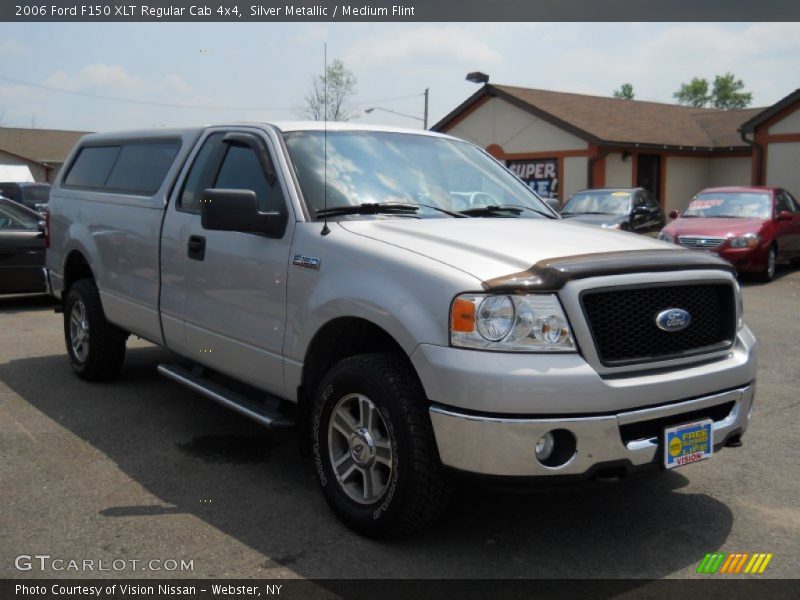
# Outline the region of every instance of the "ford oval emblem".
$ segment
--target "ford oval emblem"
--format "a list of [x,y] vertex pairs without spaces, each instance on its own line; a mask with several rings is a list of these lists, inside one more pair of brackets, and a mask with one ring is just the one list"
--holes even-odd
[[691,315],[685,310],[678,308],[669,308],[658,313],[655,320],[657,327],[662,330],[668,332],[678,332],[688,327],[691,322]]

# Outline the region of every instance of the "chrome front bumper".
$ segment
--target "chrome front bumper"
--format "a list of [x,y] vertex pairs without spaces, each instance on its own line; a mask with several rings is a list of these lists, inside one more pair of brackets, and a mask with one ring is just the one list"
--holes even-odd
[[[599,416],[551,418],[524,418],[479,416],[461,413],[436,405],[429,409],[441,459],[444,465],[462,471],[486,475],[523,476],[583,475],[604,464],[625,464],[634,467],[662,461],[660,428],[657,436],[623,441],[622,425],[643,424],[660,419],[669,419],[731,403],[730,411],[713,423],[714,446],[717,450],[729,436],[744,432],[749,421],[755,390],[755,382],[740,388],[675,403]],[[555,429],[565,429],[575,435],[576,449],[570,460],[558,467],[548,467],[540,464],[535,455],[535,444],[545,433]],[[704,417],[688,417],[687,421],[700,420]]]

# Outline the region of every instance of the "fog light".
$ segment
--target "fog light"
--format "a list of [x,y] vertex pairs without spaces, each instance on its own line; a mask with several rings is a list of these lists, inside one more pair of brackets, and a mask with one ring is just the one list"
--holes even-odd
[[552,454],[554,446],[554,437],[552,432],[547,432],[537,443],[535,447],[536,458],[541,462],[546,461]]

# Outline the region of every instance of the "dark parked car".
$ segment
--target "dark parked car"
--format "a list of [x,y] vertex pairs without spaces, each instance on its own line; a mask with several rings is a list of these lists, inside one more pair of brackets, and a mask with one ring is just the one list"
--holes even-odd
[[10,199],[31,209],[41,213],[45,211],[49,202],[51,185],[47,184],[28,182],[0,182],[0,196]]
[[609,229],[615,229],[656,236],[665,223],[664,213],[656,200],[649,191],[641,188],[615,188],[613,189],[592,189],[578,192],[571,197],[561,211],[562,218],[583,222]]
[[738,271],[754,273],[767,282],[774,277],[777,262],[788,262],[800,259],[800,206],[787,190],[771,187],[721,187],[704,189],[693,198],[686,209],[679,215],[677,211],[670,212],[670,217],[677,219],[663,229],[658,238],[689,248],[694,248],[714,252],[734,265]]
[[45,292],[45,282],[43,274],[45,255],[45,225],[38,213],[6,198],[0,197],[0,293],[32,293]]

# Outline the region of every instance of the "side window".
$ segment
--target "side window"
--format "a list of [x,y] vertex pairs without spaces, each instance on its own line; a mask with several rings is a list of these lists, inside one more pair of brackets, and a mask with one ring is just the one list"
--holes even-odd
[[177,209],[188,212],[199,212],[201,197],[204,190],[212,187],[213,175],[210,170],[210,162],[225,133],[214,133],[207,138],[194,160],[188,174],[178,201]]
[[121,149],[113,167],[105,182],[104,187],[111,190],[117,190],[137,193],[154,194],[161,186],[172,164],[179,149],[179,144],[175,142],[125,144]]
[[0,230],[14,230],[21,229],[16,219],[1,207],[0,208]]
[[776,202],[776,213],[778,214],[783,211],[791,212],[795,212],[794,207],[790,203],[787,197],[786,193],[781,191],[777,193]]
[[89,146],[82,148],[70,167],[63,182],[65,186],[89,188],[111,192],[144,195],[152,195],[160,188],[180,148],[180,142],[171,140],[156,140],[152,141],[134,141],[105,146]]
[[634,195],[634,208],[643,207],[647,206],[646,197],[645,193],[639,193]]
[[102,188],[117,159],[120,151],[120,146],[99,146],[97,147],[84,147],[74,161],[65,179],[64,184],[70,186],[93,188]]
[[800,206],[795,198],[787,191],[784,192],[791,207],[792,212],[800,212]]
[[645,192],[645,197],[648,208],[652,209],[656,209],[660,208],[660,207],[654,196],[649,192]]
[[269,185],[263,168],[254,150],[246,146],[230,145],[220,168],[214,187],[221,189],[240,189],[251,190],[255,192],[258,200],[259,211],[268,212],[274,211],[283,212],[285,205],[279,184],[275,180],[272,186]]
[[25,213],[18,211],[6,206],[0,206],[0,230],[23,231],[29,231],[36,230],[38,226],[38,221]]

